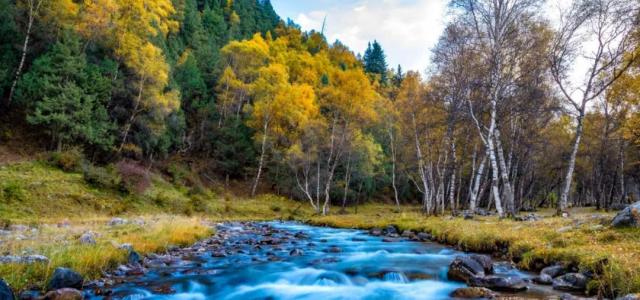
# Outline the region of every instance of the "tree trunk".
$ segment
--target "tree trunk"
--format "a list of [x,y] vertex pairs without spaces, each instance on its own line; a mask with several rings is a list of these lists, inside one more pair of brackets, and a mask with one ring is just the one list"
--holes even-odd
[[25,35],[25,39],[23,44],[20,62],[16,71],[15,75],[10,91],[9,96],[7,100],[7,107],[11,104],[13,96],[15,92],[16,87],[21,75],[26,59],[26,55],[27,55],[31,32],[36,13],[38,13],[41,4],[43,0],[39,0],[35,6],[33,0],[29,1],[29,13],[26,33]]
[[475,212],[477,208],[479,193],[482,177],[484,177],[484,171],[486,163],[487,157],[488,156],[484,156],[478,168],[477,172],[473,181],[473,186],[471,190],[470,191],[470,211]]
[[390,140],[390,144],[392,163],[392,185],[394,192],[394,198],[396,205],[396,206],[399,210],[400,204],[399,200],[398,191],[396,183],[396,159],[395,142],[392,128],[388,128],[388,132]]
[[507,212],[511,217],[516,215],[514,199],[514,192],[509,178],[508,169],[505,161],[504,152],[502,147],[500,131],[497,127],[495,133],[496,150],[498,154],[501,172],[501,177],[503,185],[503,196],[506,204]]
[[251,197],[254,197],[258,186],[264,163],[264,160],[266,149],[267,136],[268,126],[269,121],[267,119],[264,123],[263,128],[263,136],[261,144],[261,153],[260,155],[258,168],[255,180],[253,186],[252,185]]
[[558,215],[567,212],[568,206],[568,200],[571,187],[572,183],[573,175],[575,168],[576,159],[580,144],[582,136],[583,130],[583,123],[584,113],[580,111],[577,121],[577,125],[571,153],[569,163],[564,181],[563,187],[559,203],[558,202],[557,211]]
[[347,162],[347,166],[345,176],[345,185],[343,197],[342,205],[342,209],[343,213],[345,211],[348,193],[349,186],[350,180],[351,174],[350,176],[351,158],[351,153],[349,153],[349,157]]
[[144,76],[141,81],[140,86],[133,109],[132,113],[130,118],[125,125],[125,129],[123,137],[120,145],[118,149],[119,154],[122,150],[125,144],[132,126],[133,122],[134,122],[137,115],[141,100],[144,84]]

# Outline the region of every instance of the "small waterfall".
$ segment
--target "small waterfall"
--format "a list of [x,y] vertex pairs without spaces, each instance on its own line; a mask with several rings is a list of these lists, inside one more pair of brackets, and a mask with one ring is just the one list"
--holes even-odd
[[405,274],[401,272],[389,272],[385,274],[384,273],[383,279],[384,281],[398,283],[407,283],[410,281],[409,280]]

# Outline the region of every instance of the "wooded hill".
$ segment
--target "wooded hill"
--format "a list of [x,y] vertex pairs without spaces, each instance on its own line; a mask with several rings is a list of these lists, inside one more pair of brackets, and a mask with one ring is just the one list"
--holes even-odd
[[[303,32],[295,23],[280,20],[268,0],[97,0],[80,2],[69,0],[0,0],[0,92],[2,99],[1,143],[13,144],[24,131],[35,133],[31,140],[48,151],[83,154],[86,173],[96,165],[141,166],[145,168],[116,167],[121,173],[129,169],[169,171],[184,168],[208,179],[244,181],[253,195],[262,187],[309,203],[317,212],[328,213],[331,205],[347,205],[372,200],[422,204],[426,213],[463,210],[496,209],[501,216],[543,206],[557,207],[560,212],[572,205],[612,208],[638,199],[639,85],[637,2],[616,0],[578,0],[557,25],[540,15],[541,0],[493,1],[453,0],[450,6],[454,15],[434,50],[429,77],[388,67],[382,46],[374,40],[361,57],[338,41],[329,43],[321,32]],[[576,58],[584,54],[590,69],[581,83],[567,82]],[[589,40],[600,41],[592,51],[579,46]],[[189,184],[202,185],[200,178]]]

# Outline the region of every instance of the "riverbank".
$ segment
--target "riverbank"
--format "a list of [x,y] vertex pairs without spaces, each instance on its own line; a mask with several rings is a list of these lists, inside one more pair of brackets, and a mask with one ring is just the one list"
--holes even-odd
[[[49,259],[43,263],[0,263],[0,277],[6,280],[16,290],[32,287],[43,287],[56,267],[67,266],[77,270],[88,279],[94,279],[127,260],[127,251],[118,248],[123,244],[129,244],[142,254],[161,252],[173,246],[188,245],[212,233],[212,224],[232,220],[297,220],[311,224],[345,228],[367,229],[395,225],[401,230],[430,233],[438,242],[466,251],[488,253],[516,261],[520,268],[535,271],[554,263],[562,263],[595,273],[595,279],[587,286],[590,293],[607,295],[640,292],[640,229],[614,229],[609,226],[613,214],[584,209],[573,211],[570,218],[551,217],[552,212],[539,212],[529,221],[500,220],[492,216],[467,219],[446,216],[425,218],[416,207],[403,207],[398,213],[392,205],[368,205],[347,209],[346,214],[334,214],[325,217],[313,215],[307,204],[267,195],[251,199],[230,196],[223,191],[196,190],[171,183],[159,176],[152,177],[152,186],[141,195],[124,194],[119,191],[96,187],[88,184],[81,173],[67,172],[40,162],[25,162],[0,167],[0,228],[4,228],[0,235],[0,254],[15,256],[44,255]],[[115,216],[127,219],[128,223],[113,226],[109,224]],[[95,243],[82,243],[81,238],[88,233],[94,238]]]
[[303,204],[279,197],[265,195],[250,200],[209,189],[196,189],[169,182],[166,178],[155,174],[150,178],[151,184],[144,193],[134,194],[89,184],[81,171],[66,172],[44,162],[31,161],[0,166],[0,279],[5,279],[14,290],[20,291],[29,288],[42,289],[57,267],[68,267],[77,271],[88,280],[99,278],[102,274],[127,261],[127,244],[142,255],[161,252],[171,247],[187,246],[213,233],[212,224],[232,220],[274,220],[310,217],[310,211]]
[[608,225],[615,214],[598,212],[588,209],[575,209],[569,218],[554,217],[551,211],[538,212],[529,221],[500,220],[494,216],[475,216],[471,219],[453,218],[449,216],[437,217],[425,217],[420,214],[418,209],[405,207],[398,213],[394,213],[395,206],[368,205],[359,208],[357,215],[351,210],[346,214],[314,217],[307,221],[311,224],[343,228],[357,228],[361,229],[382,228],[394,224],[400,231],[407,230],[430,233],[438,243],[452,246],[464,251],[487,253],[515,261],[523,270],[538,271],[548,265],[559,263],[578,268],[581,272],[593,272],[595,278],[587,285],[587,292],[594,295],[623,295],[640,292],[640,229],[614,229]]

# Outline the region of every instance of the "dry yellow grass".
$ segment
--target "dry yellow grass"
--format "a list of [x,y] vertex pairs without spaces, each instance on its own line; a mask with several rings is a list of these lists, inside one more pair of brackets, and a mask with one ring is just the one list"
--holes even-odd
[[[141,218],[145,221],[144,225],[131,224],[119,226],[108,226],[105,218],[88,219],[81,222],[70,222],[69,227],[59,228],[53,224],[39,224],[38,232],[27,232],[23,234],[26,239],[21,240],[5,239],[0,247],[0,251],[14,254],[33,253],[45,255],[50,259],[49,263],[23,264],[12,264],[0,265],[0,278],[4,278],[13,287],[18,290],[34,285],[38,287],[43,287],[55,268],[62,266],[71,268],[81,273],[88,279],[99,278],[103,271],[107,271],[126,261],[128,252],[117,247],[125,242],[131,244],[135,250],[143,254],[162,251],[169,246],[185,246],[205,237],[211,233],[211,229],[202,218],[173,216],[161,216]],[[83,232],[93,232],[96,236],[96,245],[83,245],[78,241]]]

